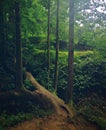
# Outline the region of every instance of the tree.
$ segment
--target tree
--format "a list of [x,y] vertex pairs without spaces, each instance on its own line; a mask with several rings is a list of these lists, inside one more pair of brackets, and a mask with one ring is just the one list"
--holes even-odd
[[21,45],[22,47],[21,42],[21,35],[20,20],[20,9],[19,2],[15,2],[15,22],[16,36],[16,85],[17,89],[20,89],[23,85],[23,74],[22,70],[23,72],[22,58],[22,51],[21,53],[22,48]]
[[48,67],[48,87],[49,89],[49,84],[50,70],[50,2],[52,1],[49,0],[48,3],[48,25],[47,38],[47,53]]
[[[106,1],[102,0],[101,1],[95,0],[85,0],[77,1],[78,0],[74,1],[76,2],[75,5],[76,6],[75,9],[76,9],[75,12],[76,10],[75,19],[76,24],[75,28],[76,26],[79,27],[74,30],[76,30],[76,34],[77,34],[77,32],[81,30],[82,34],[80,32],[80,36],[85,38],[87,42],[87,46],[88,44],[92,45],[92,40],[94,37],[94,31],[96,27],[100,27],[100,29],[105,30],[106,24],[106,18],[105,20],[106,15],[105,10],[106,12]],[[77,37],[75,40],[77,41],[76,39],[79,37],[76,35]],[[82,27],[82,31],[81,29]]]
[[95,36],[93,42],[93,44],[94,42],[93,47],[96,47],[94,48],[102,54],[102,56],[106,57],[106,38],[105,34],[106,36],[106,31],[104,31],[100,29],[96,29],[95,32]]
[[70,101],[72,106],[73,92],[73,66],[74,52],[73,43],[74,45],[74,0],[70,0],[69,7],[69,47],[68,62],[68,84],[66,92],[66,103],[70,103]]
[[[60,15],[59,26],[60,26],[59,30],[60,30],[59,34],[60,40],[68,42],[68,9],[69,3],[68,5],[69,0],[64,0],[66,1],[61,1],[60,4]],[[60,42],[60,44],[61,44],[61,43]]]
[[[14,44],[14,23],[13,18],[14,20],[13,6],[13,2],[6,0],[4,1],[0,1],[0,71],[1,69],[0,76],[0,80],[2,81],[0,81],[2,85],[1,85],[3,90],[7,89],[8,87],[9,85],[10,87],[10,83],[14,78],[14,61],[13,63],[14,59],[14,50],[13,52]],[[12,86],[14,86],[14,82],[13,81]]]
[[[30,82],[35,88],[35,89],[31,91],[28,89],[24,88],[23,86],[23,80],[22,67],[23,69],[22,62],[22,55],[21,48],[22,50],[21,43],[21,37],[20,16],[20,2],[16,0],[14,4],[14,11],[15,21],[15,32],[16,50],[16,85],[16,89],[12,90],[14,91],[10,91],[6,92],[9,94],[5,94],[5,92],[3,92],[0,96],[0,103],[2,103],[1,106],[3,105],[8,109],[5,109],[8,114],[8,112],[10,113],[14,111],[12,111],[10,112],[8,108],[9,107],[14,109],[15,113],[22,111],[35,111],[35,107],[38,106],[43,108],[46,109],[50,108],[54,112],[56,112],[56,116],[58,114],[62,116],[67,117],[71,116],[70,110],[68,108],[61,99],[60,99],[56,96],[51,93],[38,83],[34,78],[29,72],[26,72],[26,79],[30,81]],[[26,110],[24,108],[25,104],[28,104],[28,109]],[[20,105],[21,109],[20,110],[19,108],[17,112],[17,102],[19,107]],[[0,110],[0,112],[5,110],[3,106]],[[26,99],[24,103],[23,101],[24,97]],[[12,33],[11,37],[15,36]],[[8,38],[10,35],[11,34],[8,34]],[[8,102],[7,104],[7,99],[9,99]],[[1,69],[0,67],[0,71],[1,73]],[[29,106],[31,109],[29,110]],[[10,26],[9,26],[10,28],[12,27]],[[11,46],[13,46],[12,43]],[[23,87],[23,89],[21,89],[22,87]],[[10,50],[9,53],[10,55]],[[7,78],[9,77],[4,77]],[[29,104],[30,102],[30,106]],[[11,75],[11,72],[10,73]],[[21,106],[22,105],[24,106]]]
[[60,2],[61,1],[57,0],[57,14],[56,27],[56,48],[55,61],[55,66],[54,79],[54,87],[55,91],[57,91],[58,77],[58,59],[59,55],[58,57],[59,53],[59,6]]
[[0,38],[0,61],[4,62],[3,61],[4,55],[4,43],[5,45],[4,40],[4,24],[3,11],[3,2],[1,2],[0,5],[0,35],[1,33]]
[[[66,1],[61,1],[60,4],[59,11],[60,9],[59,14],[59,20],[60,18],[59,22],[59,26],[60,26],[59,30],[60,30],[59,34],[60,40],[67,41],[68,37],[68,0],[64,0]],[[57,5],[57,0],[52,0],[51,3],[51,35],[55,40],[55,34],[56,30],[55,32],[56,28],[56,19]]]
[[3,9],[3,2],[1,2],[0,5],[0,68],[2,68],[2,71],[0,71],[0,88],[3,86],[4,82],[3,83],[4,75],[2,73],[3,69],[4,55],[4,48],[5,50],[4,46],[5,42],[4,44],[4,22]]
[[[21,21],[22,27],[21,32],[22,38],[26,39],[27,36],[27,39],[31,39],[29,38],[34,37],[44,36],[46,39],[46,35],[45,34],[47,33],[47,3],[43,1],[41,0],[30,0],[32,1],[25,0],[27,1],[22,1],[20,7],[21,5],[22,10],[21,11],[21,19],[22,23]],[[42,2],[44,2],[45,5],[46,3],[46,7],[45,8]],[[36,41],[35,42],[37,45]]]

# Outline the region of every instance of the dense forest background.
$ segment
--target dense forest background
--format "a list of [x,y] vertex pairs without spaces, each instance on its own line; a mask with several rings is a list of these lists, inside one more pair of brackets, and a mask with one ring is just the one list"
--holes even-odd
[[[41,84],[47,89],[51,92],[57,95],[65,101],[66,95],[66,91],[68,84],[68,61],[69,39],[69,0],[61,1],[58,4],[59,9],[59,13],[57,7],[57,1],[55,0],[50,1],[44,0],[30,0],[16,1],[5,0],[0,2],[0,93],[7,93],[11,90],[16,90],[19,86],[23,84],[27,89],[32,91],[35,89],[25,75],[27,71],[33,74],[37,81]],[[106,130],[106,78],[106,1],[104,0],[97,1],[91,0],[75,0],[74,21],[74,47],[73,80],[73,105],[79,113],[81,113],[92,121],[98,123],[101,130]],[[56,63],[56,54],[58,54],[58,72],[57,87],[54,86]],[[7,114],[6,110],[6,106],[1,103],[0,106],[0,122],[6,113]],[[0,100],[2,103],[2,97]],[[37,107],[35,111],[38,111]],[[0,126],[2,129],[2,123]],[[19,76],[22,75],[22,77]]]

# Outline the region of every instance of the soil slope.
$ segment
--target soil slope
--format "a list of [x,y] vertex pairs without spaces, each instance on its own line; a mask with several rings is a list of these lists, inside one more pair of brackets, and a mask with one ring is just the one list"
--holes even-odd
[[6,130],[99,130],[95,125],[91,124],[90,124],[82,119],[79,121],[76,122],[78,123],[74,123],[70,121],[62,116],[50,115],[52,116],[50,116],[43,118],[36,118],[30,121],[28,121],[21,123],[18,125],[14,127],[9,128]]
[[43,118],[34,118],[34,119],[30,121],[26,121],[17,125],[17,126],[6,129],[9,130],[98,130],[98,129],[95,125],[91,124],[83,119],[83,117],[77,117],[77,119],[73,119],[74,115],[74,111],[70,108],[59,98],[51,93],[38,83],[34,77],[33,77],[31,73],[27,72],[27,77],[31,82],[36,89],[34,92],[30,92],[28,91],[32,96],[37,95],[39,99],[44,100],[42,101],[46,103],[44,105],[49,106],[51,103],[54,108],[54,114],[51,115]]

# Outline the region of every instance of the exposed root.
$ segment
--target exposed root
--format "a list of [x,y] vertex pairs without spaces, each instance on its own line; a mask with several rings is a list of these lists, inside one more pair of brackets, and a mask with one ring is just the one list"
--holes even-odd
[[39,98],[43,98],[41,99],[44,100],[44,101],[48,99],[49,102],[47,102],[52,104],[54,108],[56,113],[63,116],[68,117],[66,116],[71,116],[72,117],[73,116],[73,112],[70,110],[69,109],[64,102],[64,101],[59,98],[51,93],[36,81],[36,80],[32,75],[31,73],[27,72],[26,75],[28,76],[26,76],[29,81],[30,79],[31,84],[37,89],[32,93],[36,93],[35,94],[39,95]]

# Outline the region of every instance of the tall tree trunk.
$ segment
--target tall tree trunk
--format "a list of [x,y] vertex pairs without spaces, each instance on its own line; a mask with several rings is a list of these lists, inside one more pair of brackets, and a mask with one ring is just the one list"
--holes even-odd
[[70,0],[69,7],[69,47],[68,62],[68,84],[66,92],[66,103],[71,103],[72,106],[73,98],[73,67],[74,53],[74,47],[73,49],[74,41],[74,0]]
[[49,89],[49,85],[50,71],[50,4],[51,0],[48,0],[48,24],[47,37],[47,53],[48,67],[48,80],[47,78],[48,82],[48,85],[47,85]]
[[4,36],[5,38],[4,33],[4,24],[3,11],[3,6],[1,1],[0,6],[0,59],[1,63],[3,63],[4,57],[4,50],[5,48],[4,47],[5,41],[4,38],[5,40]]
[[[3,2],[0,2],[0,65],[3,69],[4,67],[4,59],[5,53],[5,49],[4,44],[5,46],[5,41],[4,28],[4,22],[3,9]],[[4,83],[4,78],[5,80],[4,74],[0,73],[0,88],[3,87]]]
[[55,62],[55,66],[54,79],[54,87],[55,91],[57,91],[58,77],[58,63],[59,49],[59,12],[60,0],[57,0],[57,14],[56,27],[56,53]]
[[19,89],[23,86],[23,78],[22,67],[23,69],[22,60],[22,53],[21,50],[22,49],[21,45],[22,47],[21,42],[21,36],[20,21],[20,13],[19,2],[15,2],[15,21],[16,35],[16,88]]
[[0,52],[1,58],[0,56],[3,66],[3,68],[6,60],[3,59],[6,59],[7,55],[6,56],[7,44],[7,36],[6,31],[7,33],[6,22],[7,22],[5,18],[6,17],[6,13],[4,7],[4,1],[1,1],[0,4],[0,47],[1,45],[0,49],[1,48]]

